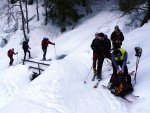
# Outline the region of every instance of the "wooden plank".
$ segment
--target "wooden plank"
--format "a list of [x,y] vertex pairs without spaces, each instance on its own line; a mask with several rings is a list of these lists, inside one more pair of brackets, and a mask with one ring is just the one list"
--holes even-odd
[[28,67],[30,68],[37,69],[43,71],[45,70],[41,69],[40,69],[36,67],[30,66]]
[[[39,62],[29,60],[25,60],[25,61],[35,63],[44,65],[49,66],[51,65],[49,64],[47,64]],[[23,59],[22,61],[24,61]]]

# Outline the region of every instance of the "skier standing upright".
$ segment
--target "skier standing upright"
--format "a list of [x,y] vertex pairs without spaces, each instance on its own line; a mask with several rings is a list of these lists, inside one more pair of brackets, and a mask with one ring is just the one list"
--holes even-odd
[[98,57],[98,64],[97,73],[98,81],[102,80],[101,79],[102,73],[102,66],[105,58],[107,58],[111,60],[111,55],[110,51],[111,47],[111,43],[109,39],[108,39],[106,34],[105,36],[105,34],[101,32],[102,33],[98,33],[98,38],[100,41],[99,40],[98,52],[99,56]]
[[48,38],[43,38],[41,45],[42,46],[43,54],[43,60],[46,60],[46,56],[48,44],[49,44],[55,45],[56,44],[51,42],[51,40],[50,42]]
[[26,60],[26,55],[27,51],[29,54],[29,58],[31,58],[31,54],[29,50],[30,49],[31,49],[28,44],[29,40],[28,38],[26,41],[23,41],[23,46],[22,46],[24,53],[24,60]]
[[121,47],[122,43],[124,39],[124,35],[123,34],[119,28],[119,27],[117,24],[114,28],[114,31],[112,33],[110,38],[112,42],[113,48],[114,50]]
[[93,69],[94,77],[93,75],[92,81],[94,81],[96,76],[97,76],[97,66],[96,66],[98,59],[98,54],[99,56],[98,52],[99,42],[98,36],[98,32],[95,33],[95,38],[93,40],[91,44],[91,48],[93,51],[93,66],[92,64]]
[[13,47],[12,49],[8,50],[8,57],[10,58],[10,62],[9,65],[11,66],[13,64],[14,58],[13,60],[13,55],[19,54],[18,53],[17,51],[15,54],[14,49]]

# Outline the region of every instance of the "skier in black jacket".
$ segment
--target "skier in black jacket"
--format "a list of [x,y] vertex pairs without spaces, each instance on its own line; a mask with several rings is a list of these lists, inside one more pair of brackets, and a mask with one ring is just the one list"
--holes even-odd
[[111,47],[111,43],[109,39],[106,37],[108,36],[103,34],[105,33],[98,33],[99,44],[98,49],[98,55],[99,53],[98,61],[98,65],[97,72],[98,80],[100,81],[101,80],[102,68],[103,62],[105,57],[106,58],[107,58],[111,60],[111,55],[110,51]]
[[92,79],[92,81],[94,81],[97,74],[96,63],[98,60],[98,54],[99,56],[98,52],[99,40],[97,37],[98,37],[98,32],[95,33],[95,38],[93,40],[91,44],[91,48],[93,51],[93,67],[92,65],[93,69],[94,75]]
[[28,38],[26,41],[23,41],[23,46],[22,47],[24,51],[24,61],[26,58],[26,54],[28,51],[29,55],[29,58],[31,58],[31,55],[29,49],[31,49],[28,44],[29,40]]
[[124,36],[120,29],[119,30],[119,26],[116,25],[114,29],[116,29],[112,32],[111,37],[112,38],[110,38],[112,42],[113,48],[115,51],[117,48],[121,48],[122,43],[124,40]]

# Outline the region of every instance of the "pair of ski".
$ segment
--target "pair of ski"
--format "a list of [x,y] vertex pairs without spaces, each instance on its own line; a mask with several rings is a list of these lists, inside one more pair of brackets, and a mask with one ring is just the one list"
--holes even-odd
[[[100,80],[98,80],[98,81],[94,86],[93,88],[97,88],[100,82]],[[96,77],[97,76],[93,76],[92,81],[95,81]]]
[[[98,80],[98,81],[93,87],[93,88],[97,88],[100,82],[100,80]],[[130,75],[134,75],[134,72],[136,71],[133,71],[128,74]],[[92,81],[95,81],[96,76],[93,76]]]
[[[134,102],[124,97],[121,97],[121,98],[130,103]],[[130,93],[131,94],[126,94],[129,95],[130,95],[134,98],[138,98],[140,96],[136,96]],[[108,89],[108,90],[110,89],[106,86],[104,85],[100,85],[104,88],[102,89]]]
[[98,80],[94,86],[93,87],[93,88],[97,88],[99,86],[100,80]]
[[33,56],[29,58],[24,60],[25,59],[21,59],[21,63],[20,61],[19,64],[22,63],[23,63],[24,66],[24,62],[27,60],[33,59],[39,56],[37,55],[35,56]]
[[39,61],[52,61],[51,57],[50,59],[47,59],[45,60],[43,59]]
[[[99,86],[100,80],[98,81],[97,82],[93,87],[93,88],[97,88]],[[134,102],[124,97],[121,97],[121,98],[130,103]],[[100,85],[104,88],[102,89],[108,89],[109,90],[107,86],[103,85]],[[133,98],[136,98],[140,96],[137,96],[130,94]],[[128,95],[129,95],[129,94],[128,93]]]
[[[25,59],[26,60],[33,59],[38,57],[38,55],[34,56],[33,56],[27,59]],[[21,59],[23,62],[24,59]]]

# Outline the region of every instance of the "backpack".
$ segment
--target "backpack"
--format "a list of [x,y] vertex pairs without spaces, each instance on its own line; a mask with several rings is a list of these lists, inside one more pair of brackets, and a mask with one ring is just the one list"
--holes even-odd
[[9,49],[7,53],[8,57],[12,56],[11,55],[11,49]]
[[127,75],[122,75],[118,76],[117,74],[117,79],[114,81],[113,86],[111,86],[112,89],[111,90],[112,92],[110,93],[112,93],[116,96],[124,97],[126,95],[132,92],[133,90],[133,88],[131,82],[131,78],[129,74]]
[[99,41],[96,37],[92,42],[91,47],[92,50],[96,53],[98,53]]
[[25,49],[26,45],[26,41],[23,41],[22,48]]
[[42,48],[46,48],[47,46],[48,45],[46,40],[42,40],[42,44],[41,42]]

